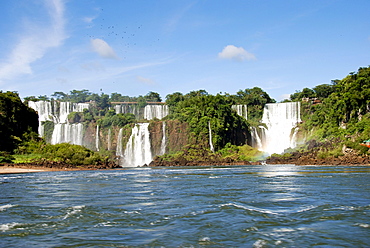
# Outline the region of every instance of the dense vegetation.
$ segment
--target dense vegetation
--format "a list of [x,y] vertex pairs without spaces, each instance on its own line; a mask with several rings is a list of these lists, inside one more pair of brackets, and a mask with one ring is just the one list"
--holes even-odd
[[[246,143],[248,126],[246,120],[236,114],[236,112],[231,110],[232,101],[230,97],[218,94],[216,96],[210,95],[202,89],[201,91],[193,91],[179,98],[176,104],[170,105],[171,114],[166,118],[180,120],[189,124],[191,131],[196,139],[194,143],[208,143],[209,132],[211,131],[213,144],[216,150],[220,149],[228,143],[231,143],[235,145],[242,145]],[[179,93],[175,93],[175,96],[169,95],[166,98],[173,100],[174,97],[179,97]]]
[[357,73],[352,73],[341,80],[333,80],[331,84],[327,84],[319,85],[311,89],[306,88],[291,95],[291,100],[298,100],[302,101],[302,118],[303,122],[300,126],[302,131],[305,132],[306,140],[310,140],[314,139],[320,141],[336,140],[337,147],[341,148],[344,145],[355,149],[361,153],[367,153],[368,148],[359,145],[362,141],[370,138],[370,67],[365,68],[359,68]]
[[[193,157],[198,153],[210,147],[209,135],[215,150],[210,153],[225,158],[229,157],[235,160],[251,159],[260,155],[245,144],[249,136],[249,127],[261,125],[264,104],[276,102],[268,94],[258,87],[249,89],[239,90],[235,95],[223,94],[210,95],[206,90],[192,91],[186,94],[176,92],[166,96],[165,101],[171,113],[165,119],[176,120],[186,123],[189,128],[190,136],[189,151],[182,150],[163,158],[183,156]],[[366,67],[350,74],[342,80],[334,80],[329,84],[318,85],[312,88],[305,88],[292,94],[289,101],[301,101],[302,122],[300,126],[300,137],[304,142],[312,140],[319,142],[336,142],[337,146],[330,145],[335,149],[321,152],[319,156],[340,156],[343,145],[354,149],[360,153],[364,154],[368,153],[368,148],[358,145],[364,140],[370,138],[370,67]],[[37,137],[36,133],[38,126],[36,113],[22,102],[16,92],[0,92],[0,161],[9,161],[9,154],[24,155],[31,153],[40,158],[71,163],[97,163],[104,161],[106,157],[75,146],[66,144],[53,146],[48,145]],[[113,126],[119,128],[136,122],[134,114],[117,114],[112,108],[116,102],[136,102],[137,106],[142,108],[150,102],[161,102],[162,99],[158,93],[150,92],[146,96],[130,97],[115,93],[109,95],[92,93],[87,90],[74,90],[69,93],[55,92],[50,96],[26,97],[25,101],[51,100],[68,101],[77,103],[88,102],[93,106],[90,110],[86,109],[81,113],[73,112],[68,116],[69,123],[82,123],[98,125],[102,128],[109,128]],[[248,120],[239,116],[232,109],[232,105],[240,104],[248,106]],[[53,128],[53,122],[44,123],[45,130]],[[307,145],[302,145],[295,150],[309,149]],[[51,133],[46,131],[45,136],[50,138]]]
[[23,104],[17,93],[13,92],[4,92],[0,91],[0,151],[4,151],[9,152],[13,151],[21,142],[25,140],[29,140],[36,136],[37,138],[38,122],[38,117],[36,112],[32,109]]

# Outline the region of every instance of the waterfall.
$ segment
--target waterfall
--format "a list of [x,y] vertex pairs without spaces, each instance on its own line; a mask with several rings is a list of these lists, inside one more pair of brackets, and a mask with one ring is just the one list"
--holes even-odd
[[121,105],[115,105],[115,110],[116,114],[122,113],[123,114],[127,114],[129,113],[134,114],[137,119],[140,119],[140,109],[136,106],[138,105],[127,104],[123,104]]
[[265,137],[262,141],[263,145],[262,150],[270,154],[277,153],[282,153],[286,149],[294,145],[292,149],[295,145],[291,138],[292,129],[301,121],[300,116],[300,102],[287,102],[289,103],[284,103],[266,104],[264,108],[262,122],[266,124],[267,129],[263,128],[265,133]]
[[97,125],[96,130],[95,145],[97,151],[99,151],[99,125]]
[[28,106],[36,111],[38,114],[39,123],[38,132],[41,138],[42,137],[44,136],[44,129],[42,123],[43,122],[47,121],[51,121],[55,122],[57,121],[53,119],[53,112],[51,103],[46,101],[36,101],[38,102],[29,101]]
[[107,150],[110,150],[111,148],[111,129],[108,130],[107,143],[108,145]]
[[209,141],[210,149],[213,153],[214,151],[214,149],[212,139],[212,132],[211,128],[210,121],[208,122],[209,134]]
[[247,109],[247,105],[232,105],[232,109],[236,111],[238,115],[246,119],[247,119],[248,115]]
[[82,103],[60,102],[59,101],[58,105],[56,101],[51,102],[45,101],[36,101],[38,102],[29,101],[28,106],[32,108],[38,112],[39,120],[39,129],[38,131],[40,136],[43,137],[44,133],[42,122],[49,121],[54,121],[54,129],[52,135],[51,143],[54,144],[68,142],[72,144],[83,145],[83,126],[81,123],[75,124],[68,124],[68,115],[72,112],[83,112],[84,109],[89,109],[89,103]]
[[75,124],[67,124],[57,123],[59,124],[55,124],[54,129],[52,136],[51,144],[68,143],[79,145],[83,145],[83,126],[81,123]]
[[123,114],[129,113],[134,114],[136,119],[142,119],[151,120],[155,118],[159,119],[163,119],[164,117],[168,115],[168,106],[163,104],[149,104],[144,107],[145,108],[140,108],[135,104],[122,104],[120,105],[115,105],[114,107],[116,114],[122,113]]
[[141,166],[145,164],[149,164],[152,160],[152,157],[149,133],[148,127],[150,123],[139,123],[132,128],[132,132],[128,142],[127,143],[126,148],[124,154],[124,160],[122,166],[125,167],[132,167]]
[[252,142],[251,146],[259,150],[263,150],[263,145],[262,140],[264,140],[265,133],[265,129],[264,128],[262,129],[258,127],[258,128],[255,127],[251,127],[251,134]]
[[164,117],[168,115],[168,106],[166,105],[146,105],[144,109],[144,119],[149,120],[151,120],[155,118],[159,119],[163,119]]
[[122,135],[123,137],[122,133],[123,129],[121,128],[120,128],[117,139],[116,154],[116,156],[123,157],[124,153],[123,155],[122,142]]
[[163,121],[162,124],[162,136],[161,147],[160,154],[158,155],[162,155],[166,153],[166,144],[167,140],[166,135],[166,122]]

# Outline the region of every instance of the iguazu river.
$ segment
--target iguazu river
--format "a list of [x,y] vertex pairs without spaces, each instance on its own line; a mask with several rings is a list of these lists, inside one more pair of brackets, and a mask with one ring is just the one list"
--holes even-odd
[[104,171],[48,172],[0,175],[0,247],[370,247],[370,166],[343,166],[339,167],[279,165],[260,165],[256,166],[172,168],[134,168]]

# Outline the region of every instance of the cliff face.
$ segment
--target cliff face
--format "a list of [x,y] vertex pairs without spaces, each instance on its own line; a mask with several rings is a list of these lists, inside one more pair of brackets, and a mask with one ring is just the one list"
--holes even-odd
[[189,140],[190,134],[188,128],[188,123],[181,123],[180,121],[172,120],[167,121],[151,121],[149,128],[152,151],[152,155],[161,155],[164,153],[174,153],[181,150],[181,148],[188,144],[189,144]]

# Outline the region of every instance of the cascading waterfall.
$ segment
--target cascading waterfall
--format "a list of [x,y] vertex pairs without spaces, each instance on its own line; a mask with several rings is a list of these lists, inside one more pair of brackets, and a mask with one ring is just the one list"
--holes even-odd
[[36,101],[38,102],[29,101],[28,104],[28,106],[38,112],[39,122],[38,132],[41,137],[45,136],[44,135],[44,129],[42,123],[43,122],[48,121],[52,121],[55,123],[56,121],[55,116],[51,113],[53,113],[51,102],[43,101]]
[[[258,128],[258,129],[255,127],[251,127],[251,134],[252,142],[251,146],[255,148],[262,151],[263,149],[263,145],[262,140],[264,140],[265,130],[265,129]],[[257,131],[259,130],[260,132]]]
[[162,119],[166,116],[168,115],[168,106],[163,104],[150,104],[146,105],[143,109],[141,109],[135,104],[123,104],[119,105],[115,105],[114,109],[115,109],[116,114],[123,113],[123,114],[130,113],[135,115],[136,119],[142,119],[151,120],[156,118],[158,119]]
[[120,128],[117,139],[116,154],[117,157],[121,157],[121,159],[124,155],[122,147],[122,142],[123,130],[124,129]]
[[209,136],[209,141],[210,149],[213,153],[214,152],[214,148],[212,140],[212,132],[211,128],[210,121],[208,122]]
[[126,148],[124,153],[124,157],[122,167],[131,167],[142,166],[148,164],[152,161],[152,157],[149,131],[148,129],[149,123],[139,123],[132,128],[132,132],[128,142],[127,143]]
[[168,106],[166,105],[146,105],[144,109],[144,119],[149,120],[151,120],[155,118],[159,119],[163,119],[164,117],[168,115]]
[[42,138],[44,136],[44,132],[42,122],[47,121],[54,121],[54,129],[52,134],[51,143],[55,144],[67,142],[72,144],[83,145],[83,126],[81,123],[75,124],[68,124],[68,115],[72,112],[83,112],[84,109],[89,109],[89,103],[79,103],[63,102],[59,102],[59,106],[56,102],[41,101],[36,102],[30,101],[28,105],[36,111],[38,112],[39,118],[39,134]]
[[244,117],[246,119],[248,119],[247,105],[232,105],[232,109],[236,111],[238,115]]
[[55,124],[53,133],[52,135],[51,144],[68,143],[79,145],[83,145],[83,124],[80,123],[76,124],[65,124],[57,123],[59,124]]
[[158,155],[162,155],[165,154],[166,150],[166,144],[167,140],[166,135],[166,123],[164,120],[162,123],[162,136],[161,147],[160,154]]
[[135,115],[136,118],[140,118],[140,110],[138,106],[137,105],[127,104],[122,104],[120,105],[115,105],[115,110],[116,114],[123,113],[121,114],[126,114],[130,113]]
[[264,130],[264,139],[262,139],[262,150],[270,154],[277,153],[282,153],[286,149],[290,147],[294,147],[296,143],[293,141],[291,136],[292,130],[301,121],[300,116],[300,102],[289,102],[287,103],[282,103],[266,104],[264,108],[264,114],[263,112],[262,122],[266,124],[267,129],[261,128],[266,130]]
[[111,129],[108,130],[107,142],[108,146],[107,149],[110,150],[111,150]]
[[99,125],[97,125],[96,130],[95,145],[97,151],[99,151]]

